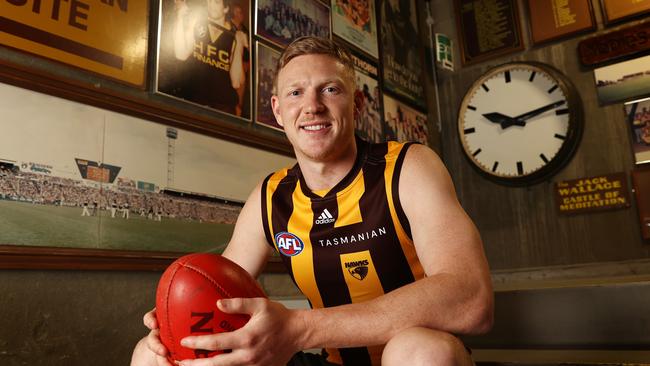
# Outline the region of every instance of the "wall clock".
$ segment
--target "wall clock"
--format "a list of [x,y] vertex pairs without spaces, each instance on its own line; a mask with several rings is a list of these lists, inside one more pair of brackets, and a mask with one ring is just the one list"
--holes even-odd
[[464,97],[460,107],[458,122],[458,131],[462,147],[470,162],[486,177],[500,183],[510,185],[524,185],[533,184],[549,178],[565,165],[571,158],[579,142],[584,125],[581,100],[574,86],[562,73],[547,65],[533,62],[515,62],[498,66],[489,70],[474,83]]

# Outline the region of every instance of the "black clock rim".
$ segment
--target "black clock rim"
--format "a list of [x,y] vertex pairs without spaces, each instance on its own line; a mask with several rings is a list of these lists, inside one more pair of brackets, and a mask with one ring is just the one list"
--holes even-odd
[[[493,182],[508,186],[522,187],[529,186],[550,180],[550,178],[561,171],[573,158],[582,138],[584,127],[584,114],[582,100],[576,88],[568,77],[551,65],[534,61],[514,61],[491,67],[472,83],[465,93],[458,110],[457,127],[458,138],[465,157],[473,168],[482,176]],[[503,176],[491,174],[472,159],[471,152],[467,150],[463,137],[462,126],[460,122],[462,112],[466,107],[469,93],[495,74],[505,70],[516,68],[517,66],[537,68],[547,73],[557,81],[565,92],[570,105],[576,105],[570,111],[569,126],[566,141],[555,156],[548,163],[538,170],[527,175],[515,176]]]

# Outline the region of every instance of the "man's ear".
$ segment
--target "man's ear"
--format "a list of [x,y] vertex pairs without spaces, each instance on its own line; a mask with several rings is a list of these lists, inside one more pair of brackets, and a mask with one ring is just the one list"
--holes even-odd
[[281,126],[283,127],[283,123],[281,119],[280,108],[280,104],[279,99],[276,95],[272,95],[271,100],[271,107],[277,123]]

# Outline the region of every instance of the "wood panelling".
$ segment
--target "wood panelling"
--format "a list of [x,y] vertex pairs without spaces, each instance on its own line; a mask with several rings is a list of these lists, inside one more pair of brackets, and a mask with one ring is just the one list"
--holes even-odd
[[[438,77],[443,125],[442,136],[443,158],[455,183],[459,199],[480,230],[491,269],[506,269],[582,263],[617,261],[650,257],[650,246],[641,239],[635,203],[628,209],[571,216],[558,216],[554,203],[553,182],[624,171],[628,175],[634,164],[630,144],[630,133],[625,121],[622,104],[599,106],[597,99],[592,69],[581,67],[577,51],[578,41],[596,34],[592,33],[539,47],[532,47],[528,30],[528,20],[521,3],[525,48],[522,52],[491,60],[470,67],[460,68],[459,53],[455,48],[456,68],[454,72],[440,71]],[[475,79],[492,66],[511,61],[537,61],[547,63],[565,73],[579,89],[585,112],[585,129],[579,148],[569,164],[550,180],[526,188],[516,188],[501,186],[482,178],[470,165],[463,153],[456,128],[458,108],[465,93]],[[451,2],[433,1],[434,13],[441,21],[436,23],[436,32],[445,33],[457,39],[455,24],[447,18],[453,13]],[[594,3],[599,32],[610,31],[602,26],[599,4]]]

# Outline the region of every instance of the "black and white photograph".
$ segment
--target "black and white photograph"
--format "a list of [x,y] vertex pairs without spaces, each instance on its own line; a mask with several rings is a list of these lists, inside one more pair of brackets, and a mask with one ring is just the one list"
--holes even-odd
[[380,7],[382,54],[384,89],[405,99],[417,107],[426,108],[425,93],[421,78],[423,74],[423,64],[421,53],[422,48],[419,41],[416,9],[414,0],[383,0],[379,2]]
[[280,52],[273,49],[259,42],[256,42],[256,53],[257,57],[256,68],[256,115],[255,120],[258,124],[275,129],[282,130],[282,126],[278,124],[273,113],[271,105],[271,98],[274,92],[273,89],[276,65],[280,56]]
[[162,0],[160,4],[160,13],[156,91],[192,103],[247,120],[251,118],[250,103],[251,96],[250,79],[250,2],[246,0]]
[[257,0],[256,13],[256,23],[255,34],[281,47],[285,47],[295,39],[302,36],[317,36],[327,38],[331,38],[330,19],[330,10],[328,6],[317,0]]

